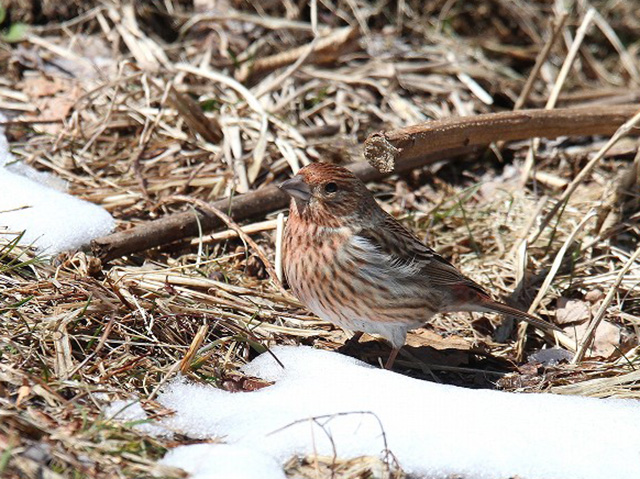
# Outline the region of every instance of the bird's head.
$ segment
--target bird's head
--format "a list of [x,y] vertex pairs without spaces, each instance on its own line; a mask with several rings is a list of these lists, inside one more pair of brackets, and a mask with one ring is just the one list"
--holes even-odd
[[312,222],[319,226],[339,227],[348,225],[355,220],[367,217],[367,212],[374,212],[377,206],[373,197],[363,182],[348,170],[342,167],[326,163],[313,163],[300,169],[296,175],[278,186],[292,197],[290,214],[304,220]]

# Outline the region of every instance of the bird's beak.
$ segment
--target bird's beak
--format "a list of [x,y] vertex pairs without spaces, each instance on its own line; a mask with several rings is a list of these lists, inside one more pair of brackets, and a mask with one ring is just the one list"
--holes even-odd
[[278,187],[291,196],[306,202],[310,199],[311,195],[311,191],[309,187],[302,177],[296,175],[280,184]]

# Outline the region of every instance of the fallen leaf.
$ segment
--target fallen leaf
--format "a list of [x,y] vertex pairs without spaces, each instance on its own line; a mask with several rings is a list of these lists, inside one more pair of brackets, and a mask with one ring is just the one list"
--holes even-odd
[[[31,116],[30,119],[47,121],[50,120],[60,120],[66,118],[70,113],[76,102],[83,95],[83,90],[75,83],[69,81],[62,92],[59,92],[53,96],[44,96],[36,100],[35,103],[40,113],[36,117]],[[34,130],[56,136],[64,126],[62,122],[57,123],[44,123],[34,125]]]
[[406,344],[413,347],[429,346],[437,350],[444,350],[451,349],[468,351],[474,349],[474,343],[462,337],[453,335],[446,337],[444,337],[437,333],[426,329],[419,329],[408,335]]
[[[593,343],[586,353],[590,356],[599,356],[607,358],[619,349],[621,337],[620,328],[606,321],[602,321],[599,325],[595,332],[595,337]],[[581,343],[589,326],[589,321],[575,326],[565,328],[566,334],[570,337],[577,340],[578,345]]]
[[585,296],[585,300],[586,300],[591,303],[594,304],[603,299],[605,295],[604,292],[598,289],[594,289],[594,290],[588,292]]
[[255,391],[272,385],[275,383],[257,378],[236,375],[232,375],[222,381],[221,386],[224,390],[231,392],[248,392]]
[[575,323],[581,323],[591,318],[589,303],[581,300],[573,300],[561,297],[557,299],[556,323],[561,325]]
[[63,92],[70,88],[68,84],[69,81],[59,77],[48,78],[43,75],[36,76],[29,76],[24,79],[22,83],[22,90],[31,98],[39,98],[54,95],[59,92]]

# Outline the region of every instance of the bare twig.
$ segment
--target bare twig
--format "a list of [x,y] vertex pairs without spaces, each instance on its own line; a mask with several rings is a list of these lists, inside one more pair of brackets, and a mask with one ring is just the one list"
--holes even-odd
[[315,39],[312,43],[279,53],[265,58],[259,59],[251,64],[245,64],[238,71],[236,77],[239,81],[244,82],[256,75],[268,73],[281,67],[295,63],[302,57],[307,58],[309,62],[316,63],[323,63],[335,61],[357,38],[360,33],[358,28],[350,27],[345,27],[320,38]]
[[176,70],[204,78],[221,83],[233,89],[246,100],[247,104],[260,116],[260,135],[257,143],[253,151],[253,163],[249,172],[249,179],[251,183],[255,180],[264,157],[267,143],[268,117],[262,105],[254,95],[246,87],[230,77],[209,69],[197,68],[187,64],[179,64],[175,66]]
[[[558,252],[548,273],[533,302],[531,304],[528,310],[530,314],[534,312],[543,300],[562,264],[565,256],[568,250],[584,227],[587,222],[597,215],[594,211],[590,211],[573,230]],[[517,356],[521,361],[524,351],[524,342],[526,339],[526,334],[527,326],[521,322],[518,332],[518,341],[516,346],[517,352]],[[574,344],[572,340],[564,334],[557,331],[552,331],[555,337],[566,349],[574,350]]]
[[530,73],[528,78],[514,106],[514,110],[520,110],[528,98],[534,83],[551,50],[560,34],[568,16],[567,12],[563,12],[553,22],[551,34],[549,38],[540,52],[536,59],[536,62]]
[[222,140],[223,136],[221,127],[218,121],[214,118],[210,118],[206,116],[198,104],[186,95],[178,92],[172,85],[169,90],[169,102],[176,108],[191,130],[201,135],[208,142],[216,144]]
[[[238,234],[233,229],[228,229],[219,232],[213,233],[210,235],[192,239],[191,242],[192,245],[209,244],[223,241],[238,237]],[[273,230],[277,228],[277,220],[267,220],[245,225],[241,227],[244,232],[248,234],[255,234],[261,232]]]
[[585,15],[581,24],[577,31],[574,40],[562,66],[547,103],[546,108],[550,109],[554,107],[567,76],[575,58],[576,57],[595,14],[595,9],[590,8]]
[[560,197],[552,209],[547,214],[543,220],[536,234],[528,240],[531,244],[536,240],[562,206],[570,197],[580,184],[615,143],[622,137],[632,131],[640,120],[640,111],[637,111],[637,107],[634,107],[635,115],[629,120],[620,126],[610,139],[598,152],[580,172],[569,185]]
[[180,195],[176,195],[169,198],[171,200],[183,201],[194,205],[201,210],[213,214],[222,220],[228,228],[233,229],[256,253],[262,261],[273,283],[279,288],[282,293],[286,295],[287,293],[282,286],[277,274],[271,263],[262,249],[250,236],[246,234],[232,218],[222,211],[214,206],[198,199]]
[[[585,15],[581,24],[576,33],[576,35],[562,66],[545,106],[545,110],[550,110],[554,109],[560,93],[569,72],[578,53],[595,13],[594,9],[590,8]],[[529,175],[534,164],[535,156],[540,144],[540,138],[534,138],[533,142],[528,151],[526,159],[522,170],[521,183],[524,185],[528,179]]]

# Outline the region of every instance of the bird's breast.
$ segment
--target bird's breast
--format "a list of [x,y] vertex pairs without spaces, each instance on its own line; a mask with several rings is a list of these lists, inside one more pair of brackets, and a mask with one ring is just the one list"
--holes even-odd
[[431,294],[417,281],[398,281],[398,271],[391,271],[399,266],[392,262],[384,261],[379,252],[358,240],[357,236],[346,228],[326,228],[306,225],[303,221],[290,221],[285,232],[284,251],[284,270],[292,291],[305,306],[322,319],[348,329],[380,334],[396,344],[408,329],[425,324],[438,309]]
[[283,253],[284,270],[288,281],[294,293],[303,301],[315,289],[324,284],[327,288],[326,282],[331,282],[337,274],[338,258],[348,239],[348,233],[345,229],[327,228],[306,224],[301,221],[288,221],[285,233]]

